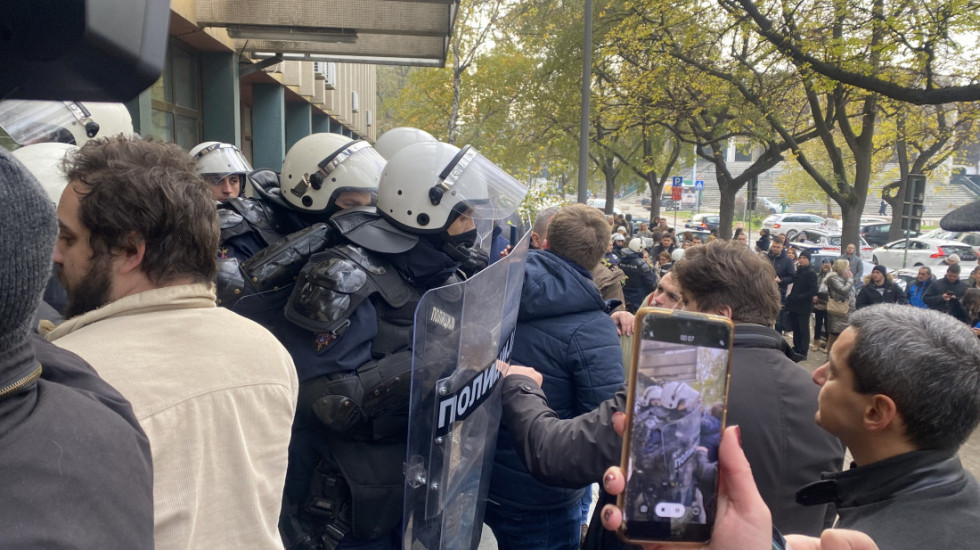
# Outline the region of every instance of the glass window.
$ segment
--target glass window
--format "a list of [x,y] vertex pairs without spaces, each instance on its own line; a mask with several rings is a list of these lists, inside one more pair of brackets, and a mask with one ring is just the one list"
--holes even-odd
[[199,69],[197,56],[184,51],[178,48],[171,48],[172,56],[171,70],[174,84],[174,103],[182,107],[193,109],[198,109]]
[[152,126],[147,133],[162,141],[173,142],[188,150],[202,141],[202,119],[200,93],[200,57],[198,53],[172,41],[168,45],[167,56],[162,77],[151,87]]

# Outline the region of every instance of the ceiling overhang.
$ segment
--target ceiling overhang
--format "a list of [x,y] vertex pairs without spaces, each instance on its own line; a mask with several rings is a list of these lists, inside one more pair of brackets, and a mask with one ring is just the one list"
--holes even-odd
[[259,58],[282,53],[285,59],[323,60],[353,63],[434,66],[444,66],[446,59],[449,40],[460,0],[359,0],[355,2],[334,0],[197,0],[197,24],[201,27],[224,27],[240,52]]

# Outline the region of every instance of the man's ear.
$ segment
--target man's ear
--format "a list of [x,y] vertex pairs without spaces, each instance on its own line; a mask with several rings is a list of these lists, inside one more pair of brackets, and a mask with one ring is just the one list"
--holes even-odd
[[549,243],[547,238],[546,238],[541,241],[541,249],[544,250],[548,250],[549,248]]
[[127,240],[127,246],[120,250],[119,258],[123,261],[120,266],[120,272],[125,273],[129,273],[141,269],[146,250],[146,244],[144,240],[131,232]]
[[713,311],[705,312],[725,317],[731,319],[732,317],[732,308],[728,305],[722,305],[717,308]]
[[880,432],[890,427],[894,428],[897,424],[901,422],[901,418],[898,414],[896,405],[890,397],[882,394],[875,394],[869,401],[864,411],[863,423],[866,430],[874,432]]

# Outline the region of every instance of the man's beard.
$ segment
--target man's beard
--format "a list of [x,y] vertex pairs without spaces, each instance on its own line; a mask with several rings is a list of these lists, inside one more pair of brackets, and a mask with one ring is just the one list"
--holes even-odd
[[74,285],[70,285],[67,281],[60,266],[58,268],[58,279],[66,291],[68,302],[63,313],[65,318],[71,318],[94,310],[108,303],[112,279],[110,275],[111,255],[105,255],[105,259],[101,258],[95,259],[89,272]]

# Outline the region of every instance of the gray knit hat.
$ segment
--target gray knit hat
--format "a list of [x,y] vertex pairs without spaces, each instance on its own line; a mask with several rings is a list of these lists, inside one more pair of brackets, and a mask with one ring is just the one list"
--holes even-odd
[[51,272],[53,251],[57,230],[57,220],[54,206],[37,180],[25,167],[6,151],[0,148],[0,259],[0,350],[1,354],[22,343],[29,337],[32,322]]

